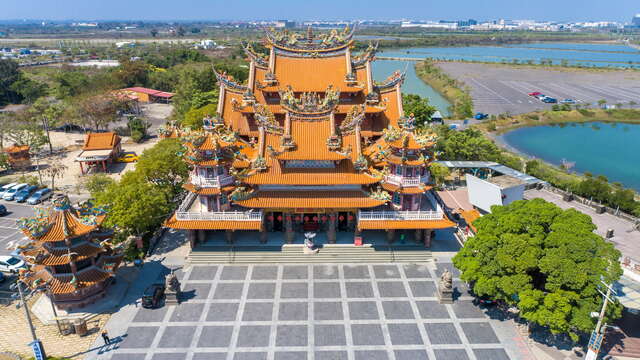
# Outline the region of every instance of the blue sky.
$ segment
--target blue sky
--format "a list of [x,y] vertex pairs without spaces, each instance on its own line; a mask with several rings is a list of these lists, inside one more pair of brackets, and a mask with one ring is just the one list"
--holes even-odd
[[207,20],[230,19],[246,20],[261,19],[287,19],[298,20],[321,19],[425,19],[429,20],[473,18],[478,19],[540,19],[577,21],[602,19],[628,22],[635,13],[640,13],[640,0],[562,0],[558,1],[528,0],[262,0],[74,0],[0,0],[0,19],[50,19],[54,20],[83,19],[105,20],[110,19],[171,20]]

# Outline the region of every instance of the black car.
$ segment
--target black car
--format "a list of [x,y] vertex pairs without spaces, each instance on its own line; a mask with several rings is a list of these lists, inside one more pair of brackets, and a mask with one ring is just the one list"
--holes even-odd
[[142,307],[147,308],[155,308],[159,307],[162,301],[164,296],[165,288],[164,284],[156,283],[146,288],[143,294],[141,299]]
[[4,216],[8,214],[8,210],[7,210],[6,206],[5,206],[1,204],[0,205],[0,216]]

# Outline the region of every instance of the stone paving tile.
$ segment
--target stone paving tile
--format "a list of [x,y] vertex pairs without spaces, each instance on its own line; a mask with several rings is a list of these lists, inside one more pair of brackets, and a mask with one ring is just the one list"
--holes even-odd
[[380,317],[377,307],[376,303],[372,301],[352,301],[348,303],[349,312],[349,316],[351,320],[378,320]]
[[239,331],[236,347],[265,347],[269,345],[270,326],[266,325],[241,325]]
[[230,346],[233,330],[233,326],[204,326],[200,337],[197,346],[202,348],[205,347],[218,347],[227,348]]
[[402,281],[380,281],[376,283],[381,297],[406,297],[407,295],[404,285]]
[[317,265],[313,267],[313,275],[314,279],[338,279],[339,276],[338,267],[337,265]]
[[152,356],[151,360],[183,360],[187,357],[185,353],[157,353]]
[[209,280],[214,278],[216,274],[218,266],[193,266],[190,274],[188,280]]
[[251,277],[252,280],[276,280],[277,278],[278,267],[274,265],[270,266],[254,266]]
[[276,283],[253,283],[249,285],[247,296],[247,299],[272,299],[275,297],[275,293]]
[[190,346],[193,336],[195,332],[196,328],[195,326],[167,326],[158,344],[158,348],[187,348]]
[[124,339],[122,343],[120,343],[119,348],[125,349],[130,348],[148,348],[150,347],[159,328],[157,327],[138,327],[134,326],[128,328],[126,334],[128,335]]
[[308,298],[308,283],[283,283],[281,289],[281,298],[286,299],[295,299]]
[[484,319],[485,315],[481,308],[474,305],[472,301],[463,300],[459,300],[454,302],[455,303],[451,305],[457,318],[464,319],[479,318]]
[[453,275],[453,277],[457,278],[460,277],[460,272],[457,268],[456,269],[452,263],[442,262],[438,262],[436,265],[436,276],[439,278],[441,276],[445,269],[449,270]]
[[111,360],[144,360],[146,355],[147,354],[124,354],[120,353],[122,354],[114,354],[111,358]]
[[382,350],[358,350],[354,352],[355,358],[355,360],[388,360],[389,358],[387,352]]
[[182,297],[189,299],[195,299],[200,300],[207,299],[211,288],[211,284],[191,284],[189,283],[184,285]]
[[213,303],[209,305],[209,310],[205,321],[235,321],[239,306],[239,303]]
[[399,270],[397,265],[373,265],[374,274],[377,279],[390,279],[392,278],[397,279],[401,278]]
[[477,359],[481,359],[502,360],[511,360],[504,349],[473,349],[473,353],[474,353]]
[[343,320],[342,302],[314,302],[314,320]]
[[[470,360],[465,350],[461,349],[434,349],[434,353],[437,360]],[[486,360],[493,360],[495,359],[487,358]],[[480,358],[478,360],[485,360]]]
[[388,328],[391,340],[392,345],[422,345],[423,341],[417,324],[388,324]]
[[287,352],[275,352],[275,360],[305,360],[308,358],[306,352],[301,352],[289,351]]
[[491,326],[488,322],[479,322],[475,323],[461,323],[462,329],[470,344],[500,343],[494,331]]
[[218,352],[214,353],[210,352],[197,352],[193,354],[192,360],[226,360],[227,358],[227,353],[225,352]]
[[204,308],[205,304],[201,303],[183,303],[176,307],[170,318],[170,322],[191,322],[198,321],[201,315]]
[[246,303],[242,317],[242,321],[268,321],[272,320],[272,315],[274,303],[270,302],[253,302],[251,303]]
[[140,308],[134,317],[133,322],[161,322],[166,314],[169,307],[165,306],[161,308],[152,309]]
[[233,360],[267,360],[267,355],[269,355],[265,352],[236,352],[234,355]]
[[373,290],[372,286],[370,282],[346,282],[345,285],[347,294],[345,295],[349,298],[373,298]]
[[346,341],[345,330],[343,325],[314,325],[314,342],[315,346],[346,346]]
[[412,279],[427,279],[432,277],[427,266],[423,264],[403,264],[403,269],[407,278]]
[[396,360],[429,360],[429,358],[425,350],[395,350],[394,353]]
[[409,285],[411,292],[414,297],[433,297],[437,296],[437,289],[434,281],[409,281]]
[[414,319],[414,314],[412,310],[411,305],[409,301],[383,301],[382,304],[385,316],[388,319]]
[[315,282],[313,288],[313,293],[314,298],[318,299],[323,298],[341,298],[340,282]]
[[279,304],[278,320],[283,321],[306,321],[308,318],[308,306],[306,302],[285,302]]
[[214,294],[214,299],[239,299],[242,295],[243,288],[244,284],[232,283],[234,284],[226,283],[219,283],[216,287]]
[[440,304],[436,301],[416,301],[416,306],[419,312],[421,318],[426,319],[449,319],[449,314],[444,304]]
[[385,345],[385,341],[381,325],[379,324],[352,324],[351,327],[353,343],[355,345]]
[[364,265],[343,265],[344,279],[369,279],[370,277],[368,266]]
[[307,346],[308,340],[307,335],[308,333],[306,325],[278,325],[276,335],[276,347],[295,346]]
[[348,358],[348,353],[345,351],[315,351],[314,354],[315,360],[347,360]]
[[283,271],[282,276],[283,279],[308,279],[308,267],[305,265],[289,265],[283,267]]
[[448,344],[460,344],[462,343],[454,326],[453,323],[425,323],[424,326],[427,334],[431,343],[435,345]]
[[247,274],[248,268],[247,266],[223,266],[222,273],[220,279],[223,280],[244,280]]

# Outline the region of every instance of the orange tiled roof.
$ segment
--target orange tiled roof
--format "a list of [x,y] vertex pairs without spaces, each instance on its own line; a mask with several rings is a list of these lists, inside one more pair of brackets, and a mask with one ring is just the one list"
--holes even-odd
[[[275,76],[278,82],[278,88],[284,88],[288,85],[292,85],[295,91],[303,91],[324,92],[330,84],[336,89],[343,92],[358,91],[362,89],[357,87],[347,86],[345,82],[346,70],[346,54],[336,56],[315,58],[301,57],[290,57],[278,55],[275,62]],[[264,82],[264,78],[260,78],[259,81]],[[364,83],[365,79],[357,79]]]
[[284,168],[276,159],[269,159],[269,170],[264,172],[259,172],[244,179],[243,182],[255,185],[272,184],[279,185],[347,185],[360,184],[364,185],[377,183],[381,179],[360,173],[356,173],[350,160],[342,161],[334,168]]
[[477,230],[473,224],[474,221],[481,217],[481,215],[477,210],[473,209],[474,210],[462,210],[459,212],[460,214],[465,220],[471,229],[475,232],[477,232]]
[[261,221],[215,221],[193,220],[185,221],[176,219],[175,214],[171,218],[166,221],[164,225],[170,228],[188,230],[196,229],[213,230],[261,230]]
[[116,133],[112,132],[108,132],[104,133],[89,133],[85,138],[83,150],[105,150],[112,149],[120,143],[120,137]]
[[[34,257],[40,252],[47,255],[41,263],[41,265],[50,266],[67,264],[71,261],[68,255],[67,249],[57,249],[49,251],[41,246],[23,252],[25,256],[32,256]],[[91,258],[101,253],[107,251],[97,244],[90,242],[85,242],[77,246],[70,248],[69,252],[78,254],[73,258],[75,262],[90,258]]]
[[93,266],[82,270],[76,274],[76,285],[71,283],[73,276],[74,275],[69,273],[65,274],[52,274],[45,268],[41,266],[35,266],[31,269],[33,274],[23,278],[32,285],[35,280],[40,279],[45,282],[49,282],[49,287],[54,294],[65,294],[72,293],[79,289],[92,286],[107,280],[111,277],[111,274],[97,267]]
[[246,207],[255,208],[360,208],[367,208],[382,205],[385,201],[372,199],[368,195],[361,191],[292,191],[288,192],[280,191],[259,191],[255,196],[249,199],[241,201],[235,201],[236,204]]
[[[292,121],[291,126],[291,134],[296,145],[296,148],[290,151],[285,151],[276,157],[280,160],[341,160],[348,157],[334,151],[330,151],[327,146],[326,142],[330,135],[330,123],[328,119],[320,121]],[[275,149],[280,148],[280,140],[281,136],[269,134],[267,137],[267,145],[271,145]]]
[[13,153],[17,153],[25,151],[29,151],[30,148],[29,145],[14,145],[5,149],[5,152],[12,154]]
[[398,192],[404,194],[420,194],[432,189],[434,187],[430,186],[403,187],[388,183],[384,182],[382,184],[383,189],[392,192]]
[[358,223],[358,230],[374,230],[397,229],[443,229],[453,227],[457,224],[447,219],[444,218],[439,220],[360,220]]
[[27,236],[33,239],[44,242],[51,242],[62,241],[68,238],[72,238],[87,234],[97,229],[105,218],[105,215],[96,216],[96,223],[93,225],[86,224],[81,221],[79,215],[72,210],[61,210],[59,211],[52,211],[48,220],[49,226],[43,234],[31,234],[28,229],[22,229],[23,233]]
[[202,195],[216,195],[222,193],[227,193],[231,191],[236,188],[233,186],[227,186],[222,188],[212,187],[198,187],[190,183],[186,183],[181,186],[188,191]]

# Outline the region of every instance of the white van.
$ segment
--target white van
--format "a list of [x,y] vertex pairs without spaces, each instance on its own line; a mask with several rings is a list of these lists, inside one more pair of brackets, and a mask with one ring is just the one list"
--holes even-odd
[[12,201],[17,193],[21,190],[29,186],[28,184],[24,183],[22,183],[14,186],[8,190],[4,192],[2,199],[9,201]]
[[13,182],[15,183],[11,183],[1,186],[0,187],[0,197],[2,197],[6,191],[19,184],[17,183]]

